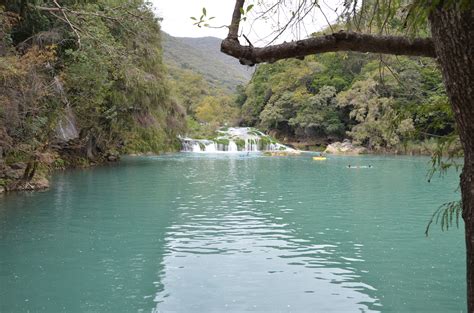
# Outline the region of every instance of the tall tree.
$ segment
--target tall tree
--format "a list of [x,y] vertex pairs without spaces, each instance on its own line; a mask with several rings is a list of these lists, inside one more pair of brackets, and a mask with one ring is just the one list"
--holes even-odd
[[[346,6],[351,3],[354,12],[353,19],[361,18],[362,14],[366,8],[364,4],[371,2],[374,16],[380,17],[383,10],[387,12],[380,25],[379,34],[370,34],[359,32],[341,31],[326,35],[315,36],[307,39],[272,45],[261,48],[241,45],[239,41],[239,28],[242,16],[247,11],[244,7],[245,0],[236,0],[228,35],[221,45],[222,52],[238,58],[242,64],[251,65],[264,62],[273,62],[280,59],[297,57],[301,58],[307,55],[333,51],[353,51],[400,55],[422,56],[436,58],[441,68],[446,87],[454,113],[464,153],[464,164],[461,176],[462,216],[465,223],[465,232],[467,271],[467,312],[474,312],[474,102],[474,2],[470,0],[426,0],[392,1],[388,0],[362,1],[362,5],[358,6],[357,1],[345,1]],[[429,23],[431,37],[417,38],[403,36],[381,35],[388,21],[396,18],[393,8],[396,4],[405,4],[411,18],[416,17],[418,23]],[[300,0],[301,5],[308,4],[315,9],[319,8],[318,1],[310,1]]]

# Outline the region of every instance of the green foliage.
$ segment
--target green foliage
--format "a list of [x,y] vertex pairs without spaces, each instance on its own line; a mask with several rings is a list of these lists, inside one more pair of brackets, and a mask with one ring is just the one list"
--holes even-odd
[[242,119],[246,125],[257,125],[266,131],[276,131],[280,136],[328,141],[339,140],[347,136],[356,142],[374,150],[413,151],[434,152],[434,145],[422,143],[433,138],[455,135],[454,120],[443,85],[441,75],[434,61],[427,59],[417,59],[406,57],[374,56],[352,53],[327,53],[322,55],[306,57],[304,61],[294,60],[287,60],[259,66],[251,81],[245,89],[245,96],[240,95],[240,99],[245,99],[242,109]]
[[185,69],[177,67],[171,63],[168,67],[169,79],[169,85],[171,88],[171,96],[181,105],[188,115],[187,124],[187,135],[194,138],[211,138],[217,129],[223,126],[234,126],[238,124],[240,113],[240,108],[242,100],[243,87],[240,87],[241,95],[230,96],[225,88],[214,88],[199,72],[189,69]]
[[313,78],[309,88],[313,93],[317,93],[323,86],[331,86],[335,88],[337,92],[339,92],[347,88],[354,78],[355,74],[360,72],[365,56],[361,54],[353,58],[354,54],[342,53],[326,53],[316,57],[316,60],[324,66],[324,69]]
[[37,150],[42,148],[46,140],[54,132],[56,113],[60,105],[55,90],[50,87],[55,83],[52,79],[50,65],[58,62],[54,47],[49,46],[45,49],[41,50],[35,47],[20,55],[9,54],[0,58],[0,108],[0,143],[7,158],[10,153],[14,154],[31,155]]
[[[17,155],[20,151],[32,159],[37,153],[61,147],[59,153],[68,153],[66,164],[81,163],[72,161],[71,157],[101,161],[110,153],[123,152],[159,152],[177,149],[176,135],[184,130],[184,109],[170,97],[170,88],[162,58],[160,26],[150,6],[142,0],[134,0],[126,3],[116,0],[82,1],[62,1],[61,5],[66,8],[70,24],[42,7],[56,7],[52,1],[46,0],[28,4],[23,1],[8,1],[5,12],[0,11],[1,22],[9,18],[1,27],[2,38],[8,38],[0,43],[0,132],[5,132],[1,143],[5,155]],[[58,147],[57,127],[66,109],[72,112],[80,136],[70,142],[63,142]]]
[[237,146],[239,150],[243,150],[245,147],[245,141],[242,139],[235,139],[234,141]]
[[435,8],[440,7],[450,8],[451,7],[458,7],[464,10],[472,9],[474,4],[472,0],[385,0],[367,1],[349,0],[344,2],[345,9],[342,15],[345,19],[345,27],[350,30],[362,32],[385,33],[400,34],[412,36],[416,35],[426,36],[429,34],[428,25],[429,15]]
[[236,88],[236,96],[235,103],[240,109],[246,101],[247,100],[247,96],[245,92],[245,88],[244,86],[239,84]]
[[229,145],[230,140],[229,139],[219,138],[214,140],[216,144]]
[[459,225],[459,221],[462,211],[462,201],[452,201],[454,202],[449,202],[442,205],[434,212],[431,218],[426,227],[425,231],[425,235],[428,236],[430,228],[433,223],[440,224],[442,230],[448,230],[453,224],[454,221],[457,228]]
[[[242,107],[242,116],[243,122],[249,125],[255,125],[259,124],[259,116],[271,98],[273,93],[282,93],[286,90],[292,91],[304,78],[316,64],[310,64],[305,61],[293,60],[281,61],[272,64],[266,64],[258,66],[256,71],[252,78],[251,82],[246,86],[246,100]],[[304,64],[309,66],[302,66]]]
[[[220,52],[220,47],[221,39],[212,37],[196,38],[182,38],[174,37],[162,32],[164,56],[164,62],[169,68],[169,74],[174,78],[178,77],[182,75],[181,71],[188,72],[183,74],[188,75],[192,74],[198,76],[210,87],[206,89],[206,93],[224,93],[229,95],[235,92],[237,86],[248,82],[252,73],[248,68],[243,66],[234,58]],[[187,88],[194,88],[194,85],[188,85]]]
[[212,124],[216,124],[220,126],[227,125],[234,125],[238,116],[238,109],[232,106],[232,101],[230,97],[206,97],[199,103],[196,109],[196,118],[200,121],[204,123]]
[[432,151],[431,162],[431,169],[428,174],[428,179],[429,181],[433,178],[434,174],[438,173],[441,175],[445,174],[448,169],[453,168],[457,170],[461,169],[463,163],[461,158],[463,154],[462,146],[461,146],[459,137],[455,132],[449,135],[436,138],[436,145]]
[[181,69],[170,65],[168,66],[169,78],[169,85],[171,89],[171,94],[173,95],[177,102],[181,104],[189,115],[194,115],[197,105],[206,97],[211,96],[211,89],[209,85],[204,79],[203,76],[189,69]]
[[187,132],[188,136],[193,138],[196,139],[205,139],[214,138],[218,135],[217,134],[216,132],[219,127],[219,125],[211,124],[204,124],[200,123],[197,121],[191,116],[187,116],[186,120],[187,124]]
[[297,111],[295,116],[288,121],[290,126],[296,127],[295,134],[303,134],[307,136],[329,136],[333,135],[339,137],[344,134],[345,126],[339,118],[336,108],[336,104],[335,97],[337,88],[330,86],[322,86],[317,94],[306,99],[306,101],[302,102]]
[[338,102],[340,106],[351,106],[350,117],[356,121],[357,123],[348,134],[354,139],[357,144],[365,145],[371,149],[379,149],[383,147],[392,147],[400,143],[403,135],[408,133],[413,130],[413,122],[408,118],[404,119],[398,125],[397,120],[397,113],[394,109],[394,99],[390,97],[382,97],[377,90],[377,82],[370,78],[363,81],[359,81],[353,84],[352,88],[338,95]]
[[[237,61],[219,52],[218,44],[220,44],[220,40],[210,37],[198,39],[190,38],[176,38],[163,33],[164,39],[164,59],[168,69],[168,78],[171,96],[188,114],[186,135],[193,138],[213,138],[218,128],[225,126],[235,126],[239,123],[240,108],[245,100],[245,91],[241,84],[246,81],[245,76],[249,74]],[[239,92],[235,95],[230,93],[237,89]]]

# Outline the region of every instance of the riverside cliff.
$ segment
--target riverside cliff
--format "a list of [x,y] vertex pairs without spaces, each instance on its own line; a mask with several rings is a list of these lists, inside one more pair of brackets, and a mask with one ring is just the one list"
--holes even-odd
[[114,6],[112,1],[99,1],[91,4],[73,1],[62,1],[61,5],[67,8],[68,21],[59,18],[53,13],[57,5],[52,1],[44,1],[40,7],[26,2],[11,1],[0,7],[0,191],[33,189],[47,187],[47,175],[51,169],[88,166],[116,160],[120,153],[177,151],[179,147],[177,136],[185,126],[185,113],[180,105],[170,97],[166,71],[162,58],[160,25],[150,6],[143,1],[136,1]]

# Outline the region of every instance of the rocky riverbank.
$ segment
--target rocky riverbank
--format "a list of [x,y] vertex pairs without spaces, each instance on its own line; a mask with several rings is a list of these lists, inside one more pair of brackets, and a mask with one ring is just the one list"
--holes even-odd
[[0,194],[7,191],[38,190],[49,188],[48,172],[44,165],[47,163],[42,163],[38,160],[27,162],[17,162],[9,164],[0,159]]
[[5,192],[16,191],[29,191],[46,189],[50,187],[49,177],[52,172],[56,170],[63,170],[69,168],[84,168],[96,165],[118,161],[119,157],[118,153],[109,153],[98,158],[94,161],[75,155],[70,155],[66,154],[62,155],[56,152],[47,152],[45,153],[39,153],[30,158],[26,161],[22,161],[18,160],[14,162],[9,162],[0,157],[0,194]]
[[[417,155],[430,156],[438,152],[440,148],[440,143],[435,139],[429,139],[422,141],[410,141],[402,142],[394,146],[388,147],[375,147],[369,148],[352,143],[350,139],[346,139],[329,144],[320,139],[307,139],[298,141],[297,138],[284,138],[280,140],[285,144],[296,149],[304,151],[315,151],[338,155],[353,155],[370,154],[393,155]],[[456,155],[461,156],[461,147],[458,141],[454,141],[449,146],[445,146],[445,151],[443,151],[443,155]]]
[[346,139],[342,142],[336,142],[328,145],[325,150],[324,152],[329,154],[344,155],[354,155],[367,154],[368,150],[365,148],[360,146],[354,145],[353,145],[351,141],[347,139]]

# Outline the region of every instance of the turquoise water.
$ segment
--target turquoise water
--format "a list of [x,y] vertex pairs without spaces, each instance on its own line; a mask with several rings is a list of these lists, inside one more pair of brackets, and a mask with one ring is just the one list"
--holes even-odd
[[[428,158],[406,157],[333,157],[325,162],[312,161],[310,156],[281,158],[275,157],[227,155],[178,154],[158,157],[128,158],[117,165],[58,173],[53,177],[52,188],[45,192],[10,194],[0,198],[0,312],[462,312],[465,308],[465,265],[462,229],[455,228],[443,233],[436,224],[429,238],[424,237],[424,230],[431,213],[442,203],[456,199],[457,173],[452,173],[427,183]],[[370,165],[374,168],[347,169],[349,164]]]

